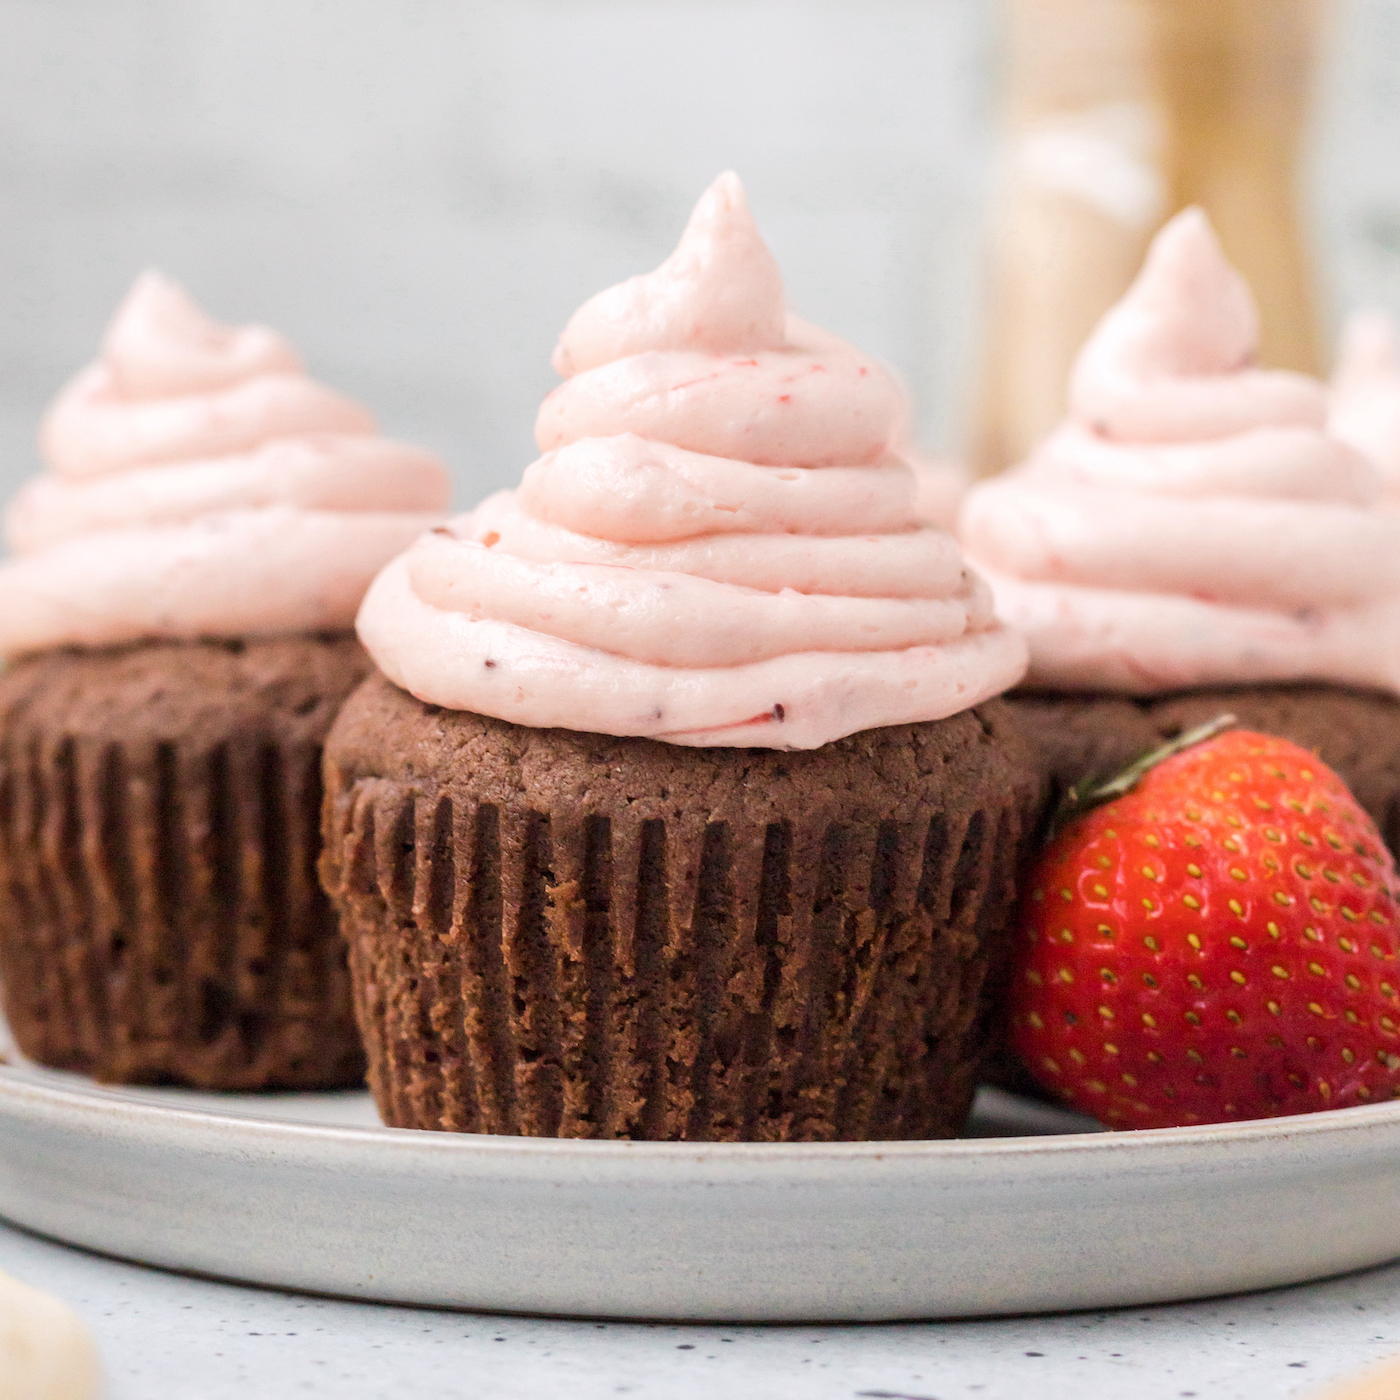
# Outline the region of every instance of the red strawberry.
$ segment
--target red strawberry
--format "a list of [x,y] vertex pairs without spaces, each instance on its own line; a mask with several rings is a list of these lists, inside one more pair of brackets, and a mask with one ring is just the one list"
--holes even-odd
[[1312,754],[1282,739],[1232,730],[1138,765],[1109,789],[1127,793],[1078,817],[1046,848],[1028,882],[1022,917],[1025,939],[1012,1002],[1013,1042],[1036,1078],[1072,1105],[1115,1127],[1156,1127],[1291,1114],[1400,1098],[1400,942],[1397,938],[1400,880],[1376,829],[1339,778]]

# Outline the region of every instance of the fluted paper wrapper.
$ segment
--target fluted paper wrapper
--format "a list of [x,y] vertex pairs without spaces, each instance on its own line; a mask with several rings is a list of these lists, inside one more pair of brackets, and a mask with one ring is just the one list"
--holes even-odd
[[363,1066],[336,917],[318,884],[321,743],[339,705],[369,667],[354,639],[340,635],[242,643],[157,643],[99,651],[51,653],[19,663],[0,676],[0,963],[7,1015],[19,1048],[33,1060],[115,1082],[178,1083],[213,1089],[314,1088],[361,1083]]
[[1003,978],[1017,866],[1039,812],[1041,785],[1001,701],[940,722],[865,732],[811,753],[680,748],[651,741],[531,729],[424,705],[376,676],[350,699],[327,743],[324,880],[341,912],[372,1085],[384,1122],[396,1126],[555,1137],[788,1141],[948,1137],[960,1129],[973,1095],[992,985]]

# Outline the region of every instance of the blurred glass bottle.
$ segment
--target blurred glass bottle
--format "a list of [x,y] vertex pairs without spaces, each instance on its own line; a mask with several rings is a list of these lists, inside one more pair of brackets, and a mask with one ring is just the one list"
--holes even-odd
[[972,460],[984,475],[1016,462],[1062,417],[1070,362],[1097,319],[1118,298],[1136,273],[1150,236],[1167,216],[1189,203],[1206,208],[1229,255],[1254,288],[1263,312],[1262,359],[1271,365],[1317,371],[1319,356],[1315,289],[1299,208],[1299,171],[1313,83],[1330,0],[1005,0],[1005,160],[993,215],[989,297]]

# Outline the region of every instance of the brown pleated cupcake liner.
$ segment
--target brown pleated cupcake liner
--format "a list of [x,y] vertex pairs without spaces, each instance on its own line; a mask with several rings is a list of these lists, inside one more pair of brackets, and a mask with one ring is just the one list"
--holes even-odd
[[[557,1137],[784,1141],[947,1137],[959,1131],[973,1095],[991,984],[1003,978],[1017,867],[1039,807],[1037,784],[1018,744],[990,738],[971,715],[943,722],[984,741],[940,754],[917,793],[879,777],[882,753],[908,749],[922,725],[869,733],[814,754],[682,749],[645,741],[538,731],[431,709],[374,677],[350,701],[327,745],[326,851],[322,874],[341,911],[373,1087],[384,1121],[395,1126]],[[414,770],[374,777],[371,753],[387,725]],[[862,800],[850,811],[822,783],[829,769],[841,789],[859,769]],[[701,767],[709,806],[680,792]]]
[[[214,1089],[311,1088],[361,1083],[364,1062],[353,1020],[344,951],[335,916],[318,883],[321,738],[342,698],[366,668],[351,640],[310,638],[227,647],[217,643],[172,644],[35,658],[0,676],[0,963],[7,1017],[20,1049],[33,1060],[115,1082],[176,1083]],[[211,693],[233,671],[242,693]]]
[[1161,741],[1221,714],[1232,712],[1243,727],[1284,738],[1313,751],[1344,780],[1376,824],[1391,851],[1400,856],[1400,699],[1377,692],[1321,683],[1204,688],[1148,698],[1027,692],[1008,697],[1034,746],[1057,793],[1090,773],[1113,773]]

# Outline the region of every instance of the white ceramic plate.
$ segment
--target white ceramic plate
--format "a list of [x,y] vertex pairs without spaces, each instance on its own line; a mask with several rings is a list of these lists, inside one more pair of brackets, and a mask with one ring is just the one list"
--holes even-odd
[[0,1215],[59,1239],[142,1262],[270,1285],[389,1301],[553,1314],[743,1321],[866,1320],[987,1314],[1138,1304],[1298,1282],[1400,1257],[1400,1103],[1233,1125],[1119,1134],[1077,1131],[1084,1119],[985,1090],[972,1131],[990,1135],[952,1142],[794,1145],[697,1145],[534,1140],[382,1129],[367,1095],[216,1096],[169,1090],[104,1090],[74,1077],[20,1064],[0,1068]]

